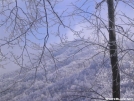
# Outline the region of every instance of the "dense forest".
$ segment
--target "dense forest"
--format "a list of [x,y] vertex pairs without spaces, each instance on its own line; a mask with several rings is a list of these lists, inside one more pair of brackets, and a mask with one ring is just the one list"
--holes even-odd
[[0,44],[0,101],[103,101],[111,101],[134,100],[134,72],[133,74],[134,68],[134,43],[134,29],[134,14],[130,12],[134,12],[134,0],[60,0],[0,0],[0,29],[1,31]]

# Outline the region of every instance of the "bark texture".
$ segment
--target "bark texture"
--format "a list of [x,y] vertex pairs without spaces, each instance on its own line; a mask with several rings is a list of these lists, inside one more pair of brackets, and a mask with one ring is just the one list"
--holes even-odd
[[[119,65],[118,61],[117,46],[116,39],[115,26],[115,22],[114,7],[114,1],[112,0],[107,0],[108,10],[109,27],[109,43],[110,53],[110,57],[112,69],[112,90],[113,98],[118,98],[120,99],[120,78]],[[120,100],[116,100],[119,101],[120,101]]]

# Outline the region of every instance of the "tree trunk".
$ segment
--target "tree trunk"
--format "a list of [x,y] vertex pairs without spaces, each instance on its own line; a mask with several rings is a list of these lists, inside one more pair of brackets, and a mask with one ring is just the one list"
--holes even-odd
[[[114,1],[112,0],[107,0],[108,10],[109,27],[109,43],[110,47],[109,45],[110,51],[110,58],[112,69],[112,92],[113,98],[117,98],[120,99],[120,79],[119,66],[118,61],[117,46],[116,40],[115,27],[115,23],[114,8]],[[121,100],[117,100],[115,101],[119,101]]]

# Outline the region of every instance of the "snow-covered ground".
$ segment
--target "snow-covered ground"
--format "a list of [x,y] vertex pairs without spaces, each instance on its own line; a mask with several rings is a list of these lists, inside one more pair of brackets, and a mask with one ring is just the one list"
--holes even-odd
[[[43,68],[38,68],[37,72],[36,73],[36,69],[28,70],[22,70],[21,74],[19,76],[18,74],[19,70],[17,71],[2,75],[0,78],[0,101],[102,101],[101,99],[107,98],[111,98],[112,91],[111,88],[112,88],[111,81],[111,71],[108,51],[104,51],[101,47],[95,46],[88,42],[87,42],[79,40],[77,41],[68,42],[63,45],[55,45],[52,50],[51,52],[53,56],[53,59],[50,55],[48,51],[44,57],[44,61],[45,67]],[[121,77],[121,98],[133,98],[134,101],[134,78],[133,59],[131,59],[126,55],[120,63]]]

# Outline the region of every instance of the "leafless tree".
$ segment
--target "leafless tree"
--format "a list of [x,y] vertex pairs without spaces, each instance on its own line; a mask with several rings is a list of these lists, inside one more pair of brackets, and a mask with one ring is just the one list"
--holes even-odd
[[114,6],[114,1],[112,0],[107,0],[108,8],[108,12],[109,28],[109,43],[110,47],[109,45],[110,49],[109,47],[110,51],[110,57],[112,69],[112,78],[113,76],[112,80],[113,84],[112,83],[112,88],[113,98],[119,98],[120,100],[120,76],[119,65],[118,60],[117,45],[116,40],[115,25],[115,18],[114,9],[115,11]]
[[[86,29],[90,30],[88,34],[94,33],[91,35],[97,36],[91,40],[83,35],[82,32],[75,32],[73,29],[72,32],[81,39],[87,39],[84,44],[89,43],[90,43],[90,45],[99,46],[97,47],[101,49],[104,50],[99,52],[101,53],[104,52],[104,58],[106,53],[109,53],[109,57],[111,62],[112,76],[112,97],[115,98],[119,98],[120,100],[120,73],[122,73],[129,77],[129,78],[133,80],[133,78],[127,73],[123,70],[123,66],[122,63],[126,57],[130,56],[130,54],[133,54],[133,48],[128,45],[130,43],[128,42],[133,43],[133,35],[131,31],[132,30],[133,30],[132,24],[133,26],[133,18],[131,18],[129,14],[128,16],[125,11],[123,12],[122,10],[120,13],[117,11],[118,7],[120,4],[125,5],[132,10],[133,10],[133,1],[127,0],[129,1],[119,0],[115,0],[117,1],[111,0],[102,0],[98,1],[98,2],[94,0],[96,3],[94,6],[96,5],[96,11],[93,12],[89,10],[92,9],[87,5],[91,2],[87,0],[84,1],[80,4],[82,5],[72,4],[72,5],[75,9],[74,8],[74,12],[69,15],[68,16],[76,18],[78,17],[80,19],[79,23],[76,23],[79,25],[86,22],[87,23],[86,26],[81,27],[81,29],[88,28]],[[109,17],[104,17],[103,12],[106,8],[107,10],[107,16]],[[120,19],[121,21],[122,22],[117,22],[119,21],[114,19]],[[98,55],[99,53],[96,53],[93,57]],[[105,41],[101,42],[103,41],[99,41],[103,39]],[[108,34],[109,32],[109,38],[108,36],[107,32]],[[106,6],[105,4],[107,4],[107,8]],[[85,47],[88,46],[86,44]],[[119,36],[118,37],[118,38],[115,37]],[[80,2],[82,1],[77,1]],[[84,48],[80,49],[81,50]]]
[[[0,13],[1,17],[1,21],[0,23],[1,29],[2,29],[6,30],[2,33],[0,34],[3,34],[0,40],[1,40],[0,46],[2,59],[3,62],[6,57],[9,60],[7,61],[12,61],[16,64],[22,68],[26,68],[29,66],[28,65],[32,65],[32,68],[35,69],[35,75],[39,67],[43,67],[41,62],[45,51],[49,51],[49,49],[47,47],[47,43],[50,36],[50,33],[55,33],[51,31],[53,28],[53,26],[57,27],[58,30],[58,26],[64,26],[60,17],[55,11],[54,8],[58,1],[40,0],[35,1],[35,0],[9,0],[3,0],[0,2],[1,4],[1,9]],[[38,54],[38,59],[34,59],[32,58],[36,56],[35,54],[35,53]],[[8,48],[8,51],[6,52],[5,53],[4,49]],[[14,53],[15,49],[17,49],[16,52],[15,51]],[[51,30],[48,29],[52,28],[51,29]],[[27,65],[28,62],[29,64]]]
[[[116,0],[114,3],[114,0],[85,0],[83,1],[79,0],[75,2],[76,4],[72,3],[71,6],[75,9],[69,13],[63,10],[61,14],[56,12],[55,7],[61,1],[55,0],[2,0],[0,3],[1,7],[0,14],[1,17],[0,24],[1,29],[7,29],[0,39],[0,66],[4,66],[7,61],[12,61],[16,64],[21,67],[20,73],[22,72],[23,68],[29,71],[33,70],[35,71],[34,80],[36,80],[36,75],[39,68],[44,68],[44,73],[46,74],[45,62],[42,61],[47,60],[48,56],[44,53],[46,52],[50,55],[54,64],[56,68],[58,68],[56,64],[57,62],[61,62],[60,59],[54,57],[53,52],[57,50],[52,49],[52,50],[47,47],[48,40],[52,33],[55,33],[60,38],[61,42],[61,47],[65,45],[67,38],[61,35],[60,29],[66,28],[70,30],[82,43],[72,46],[68,46],[73,48],[77,48],[77,51],[72,55],[67,57],[64,61],[65,61],[71,58],[75,58],[75,56],[90,46],[94,47],[93,51],[97,53],[89,55],[91,56],[81,61],[83,65],[79,64],[82,66],[87,62],[97,61],[96,57],[103,53],[103,58],[101,62],[101,68],[103,68],[107,60],[106,56],[109,52],[109,58],[111,62],[112,74],[112,90],[113,98],[120,98],[120,72],[126,73],[129,77],[129,74],[119,68],[121,63],[126,55],[129,56],[134,49],[124,44],[125,39],[130,40],[128,41],[133,42],[133,33],[131,30],[133,27],[133,18],[129,17],[129,16],[122,12],[121,14],[116,12],[119,3],[124,3],[132,9],[134,9],[134,0]],[[106,100],[104,96],[96,91],[92,87],[90,91],[96,94],[104,100]],[[123,24],[121,25],[116,22],[116,16],[121,16],[119,17]],[[82,25],[81,30],[77,30],[72,26],[77,25]],[[102,13],[104,9],[108,9],[106,13],[108,17],[104,17]],[[92,2],[94,2],[93,9],[95,10],[91,11],[90,5],[87,5]],[[18,48],[19,54],[14,53],[15,46]],[[121,37],[121,43],[120,40],[116,38],[118,33]],[[78,94],[75,98],[80,97],[88,97],[86,96],[79,95],[79,91]],[[127,30],[125,30],[125,26],[129,26]],[[80,20],[75,23],[76,18]],[[8,52],[5,52],[4,49],[8,49]],[[123,18],[128,19],[125,21]],[[87,32],[83,32],[84,29]],[[121,56],[120,60],[118,56]],[[96,99],[91,97],[90,99]],[[83,36],[89,34],[85,37]],[[78,46],[82,45],[82,47]],[[109,38],[108,36],[109,33]],[[55,31],[56,28],[56,32]]]
[[[56,68],[56,64],[53,55],[49,49],[47,44],[50,36],[60,30],[60,26],[61,26],[65,27],[62,21],[62,13],[64,13],[65,12],[61,12],[61,16],[60,14],[59,16],[54,7],[61,1],[55,0],[50,1],[48,0],[1,0],[0,3],[0,27],[3,33],[1,33],[0,44],[0,66],[4,68],[4,66],[8,64],[9,62],[13,62],[15,64],[19,67],[20,67],[19,75],[23,74],[27,74],[29,71],[34,70],[34,79],[33,83],[34,83],[36,79],[37,71],[41,68],[43,68],[44,72],[45,75],[46,73],[45,62],[44,57],[47,61],[47,57],[48,58],[45,53],[48,52],[53,60],[53,64],[55,64],[55,68]],[[15,80],[14,79],[15,84],[14,82],[10,87],[7,87],[7,89],[11,88],[19,81]],[[4,90],[0,92],[7,91],[5,90]],[[25,75],[24,79],[27,76]]]

